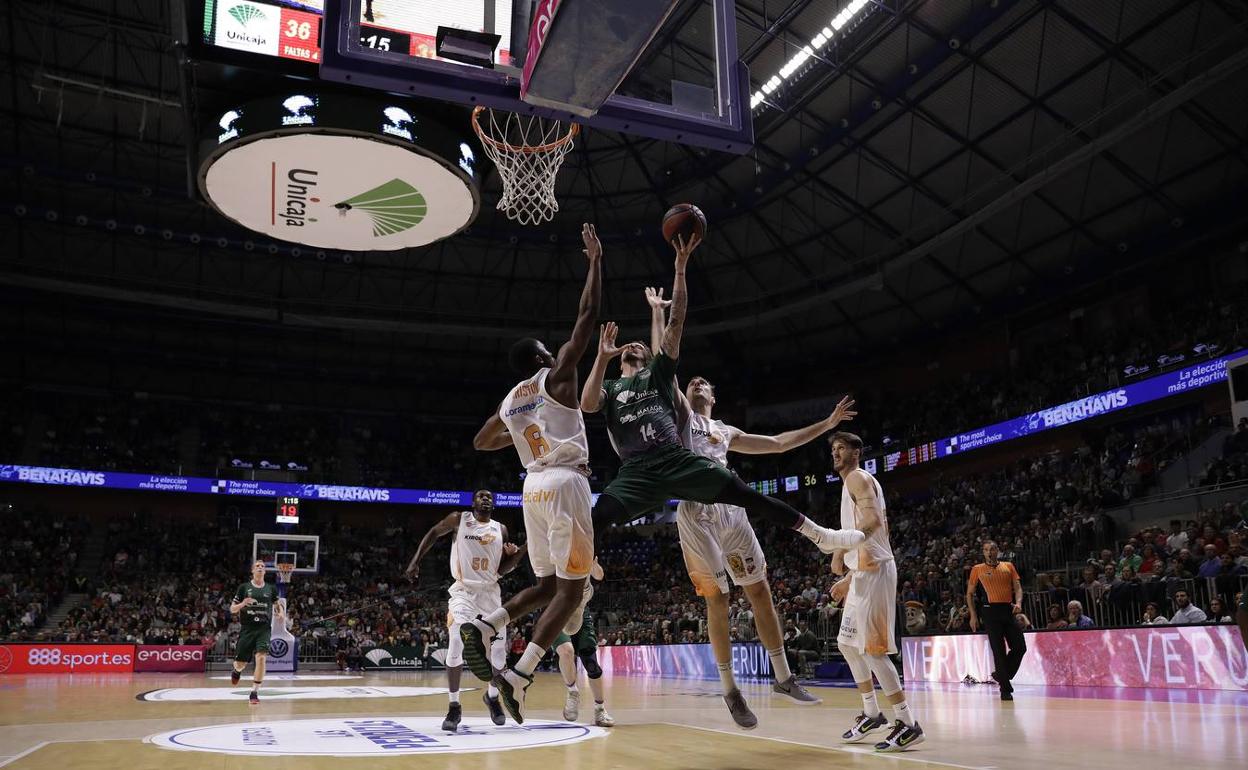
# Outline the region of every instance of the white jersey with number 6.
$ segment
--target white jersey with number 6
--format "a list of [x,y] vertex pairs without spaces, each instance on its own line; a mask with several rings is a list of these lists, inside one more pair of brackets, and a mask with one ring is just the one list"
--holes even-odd
[[580,409],[567,407],[551,397],[546,388],[546,379],[551,369],[543,368],[532,377],[517,384],[504,400],[500,408],[500,417],[506,426],[523,465],[529,470],[558,467],[579,467],[588,465],[588,447],[584,419]]

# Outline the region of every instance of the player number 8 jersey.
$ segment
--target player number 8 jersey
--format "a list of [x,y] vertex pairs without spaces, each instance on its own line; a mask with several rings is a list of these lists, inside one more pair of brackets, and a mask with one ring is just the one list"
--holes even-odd
[[588,445],[583,416],[579,408],[570,408],[552,398],[546,388],[546,379],[551,369],[545,368],[532,377],[517,384],[503,401],[499,415],[505,424],[522,463],[528,471],[549,467],[580,467],[588,465]]

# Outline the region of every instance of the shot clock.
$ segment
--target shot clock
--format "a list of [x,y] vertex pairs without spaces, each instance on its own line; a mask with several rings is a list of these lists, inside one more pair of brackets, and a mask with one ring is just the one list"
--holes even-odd
[[278,497],[276,521],[279,524],[299,524],[299,516],[300,498],[289,496]]

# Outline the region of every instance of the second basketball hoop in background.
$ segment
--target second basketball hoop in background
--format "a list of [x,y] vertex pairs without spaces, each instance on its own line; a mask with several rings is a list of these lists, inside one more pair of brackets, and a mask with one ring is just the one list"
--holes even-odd
[[495,164],[502,183],[502,194],[496,208],[521,225],[537,225],[551,220],[559,209],[555,193],[555,183],[558,172],[580,129],[578,124],[529,115],[524,115],[478,106],[472,112],[472,125],[487,155]]

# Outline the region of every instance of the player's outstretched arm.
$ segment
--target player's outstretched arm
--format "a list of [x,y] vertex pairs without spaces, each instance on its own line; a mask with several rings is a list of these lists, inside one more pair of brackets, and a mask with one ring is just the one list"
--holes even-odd
[[419,545],[415,554],[409,562],[404,572],[405,576],[411,579],[418,577],[419,571],[419,563],[427,553],[437,539],[455,531],[461,513],[451,513],[440,520],[426,532]]
[[810,442],[846,421],[852,420],[857,413],[854,409],[855,401],[849,396],[844,396],[827,418],[802,428],[775,435],[765,435],[740,433],[733,437],[729,445],[730,451],[748,454],[772,454],[786,452]]
[[577,407],[577,367],[590,342],[601,304],[602,262],[602,249],[594,225],[585,223],[582,232],[584,249],[589,265],[588,273],[581,297],[576,321],[569,341],[562,346],[557,354],[555,364],[547,378],[546,387],[551,396],[561,404],[573,408]]
[[601,407],[604,395],[603,384],[607,367],[611,360],[621,354],[622,348],[615,346],[618,328],[613,321],[600,326],[600,337],[596,358],[582,390],[580,406],[583,412],[592,413],[597,412]]
[[686,269],[690,256],[701,242],[700,238],[695,233],[686,243],[680,235],[672,242],[676,252],[675,273],[671,298],[670,316],[665,330],[661,347],[664,353],[675,362],[680,357],[680,347],[687,307]]
[[473,442],[474,449],[478,451],[496,451],[507,447],[513,444],[512,438],[500,416],[501,405],[494,411],[474,437]]
[[650,335],[650,344],[652,352],[656,355],[661,351],[666,322],[665,313],[666,308],[670,306],[672,302],[663,298],[664,288],[646,287],[645,292],[646,299],[651,312]]

